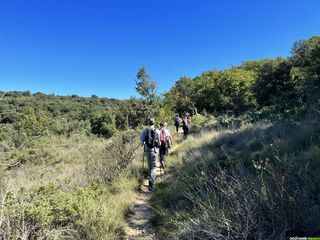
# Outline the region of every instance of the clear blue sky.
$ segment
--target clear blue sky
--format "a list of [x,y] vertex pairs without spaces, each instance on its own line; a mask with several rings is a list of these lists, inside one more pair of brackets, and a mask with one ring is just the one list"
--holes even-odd
[[181,76],[193,77],[211,68],[224,69],[248,60],[288,56],[294,41],[308,38],[314,35],[320,35],[320,0],[314,0],[170,0],[8,0],[1,0],[0,8],[0,90],[26,90],[63,95],[77,94],[83,96],[97,95],[101,97],[127,98],[135,94],[135,76],[140,66],[145,65],[148,71],[158,83],[159,92],[167,91]]

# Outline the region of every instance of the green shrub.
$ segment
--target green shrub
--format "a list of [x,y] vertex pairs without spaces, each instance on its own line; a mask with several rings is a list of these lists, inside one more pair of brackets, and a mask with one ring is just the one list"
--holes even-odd
[[92,133],[104,136],[108,138],[112,137],[117,131],[116,126],[115,116],[111,113],[103,113],[101,116],[93,118],[91,121],[91,126]]
[[138,147],[139,141],[130,131],[125,131],[111,139],[104,150],[93,157],[92,161],[87,161],[86,166],[86,173],[91,182],[95,182],[108,183],[122,172],[135,158],[135,154]]

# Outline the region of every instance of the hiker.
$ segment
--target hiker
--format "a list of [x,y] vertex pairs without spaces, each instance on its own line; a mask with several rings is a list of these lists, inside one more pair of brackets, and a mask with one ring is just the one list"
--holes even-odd
[[190,126],[189,123],[190,123],[188,115],[186,114],[183,119],[182,121],[183,127],[184,136],[186,139],[189,133]]
[[147,157],[148,165],[149,173],[148,171],[149,190],[152,190],[154,187],[154,185],[156,177],[156,159],[158,151],[158,148],[160,144],[160,136],[159,132],[155,127],[155,121],[153,117],[149,121],[149,127],[145,129],[141,135],[140,140],[142,144],[144,147],[144,153]]
[[160,148],[159,152],[160,156],[160,164],[163,169],[165,169],[165,158],[167,154],[168,156],[168,150],[169,146],[172,146],[172,138],[168,129],[167,128],[167,123],[165,122],[161,122],[160,125]]
[[178,133],[180,125],[181,119],[180,121],[179,114],[176,114],[174,121],[174,124],[176,128],[176,132]]

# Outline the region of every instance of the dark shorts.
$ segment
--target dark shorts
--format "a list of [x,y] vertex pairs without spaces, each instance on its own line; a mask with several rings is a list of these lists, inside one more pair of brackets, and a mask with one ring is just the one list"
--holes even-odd
[[166,143],[162,144],[160,146],[160,152],[159,150],[160,154],[160,162],[165,161],[165,157],[168,153],[168,144]]
[[184,136],[185,134],[185,136],[189,134],[189,126],[183,126]]

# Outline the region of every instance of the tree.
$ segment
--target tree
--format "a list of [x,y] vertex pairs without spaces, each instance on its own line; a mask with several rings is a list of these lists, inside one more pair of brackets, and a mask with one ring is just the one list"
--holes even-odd
[[228,112],[238,114],[246,110],[254,105],[254,99],[251,91],[251,87],[255,77],[255,72],[235,67],[224,71],[218,71],[214,70],[205,72],[194,80],[195,81],[193,90],[195,97],[196,107],[200,110],[205,110],[209,112],[218,114]]
[[292,64],[292,68],[290,76],[295,83],[298,91],[301,97],[304,101],[313,102],[318,100],[320,87],[320,37],[312,37],[311,39],[299,41],[294,44],[292,50],[292,56],[289,58]]
[[152,79],[151,75],[149,75],[146,71],[146,69],[143,65],[139,70],[136,77],[136,90],[140,95],[141,97],[147,101],[147,104],[151,104],[154,102],[156,94],[156,82]]
[[142,101],[138,109],[143,112],[143,115],[148,118],[150,117],[154,117],[158,110],[159,106],[159,98],[156,94],[156,81],[153,80],[151,76],[147,73],[146,69],[143,65],[139,70],[136,77],[136,90],[141,97]]
[[15,127],[20,133],[24,133],[28,135],[29,136],[37,136],[44,135],[47,130],[48,130],[49,123],[48,119],[42,114],[34,112],[36,111],[32,108],[27,108],[26,110],[15,123]]
[[165,94],[165,99],[164,101],[167,108],[171,109],[176,112],[182,114],[185,112],[189,112],[193,110],[195,106],[194,91],[194,82],[191,78],[185,77],[181,77],[170,90],[166,93]]
[[91,129],[92,133],[104,136],[104,137],[109,138],[113,136],[117,131],[115,121],[115,115],[110,112],[106,112],[102,114],[102,115],[94,117],[95,118],[91,119]]
[[211,71],[204,72],[204,73],[194,79],[194,86],[195,98],[194,100],[196,105],[199,110],[203,111],[207,111],[211,113],[215,113],[220,112],[219,105],[222,101],[220,91],[221,90],[218,86],[217,84],[221,76],[221,72],[215,70],[211,70]]
[[278,59],[268,61],[263,63],[260,68],[257,74],[257,79],[253,85],[253,89],[257,102],[260,107],[273,105],[276,104],[285,104],[295,99],[295,89],[294,84],[290,76],[292,65],[290,61],[284,58],[276,58]]
[[131,128],[134,128],[138,126],[144,122],[145,118],[143,115],[143,113],[139,108],[141,105],[141,101],[133,97],[132,96],[129,100],[125,100],[121,101],[118,105],[118,108],[115,114],[116,125],[117,129],[123,130]]

